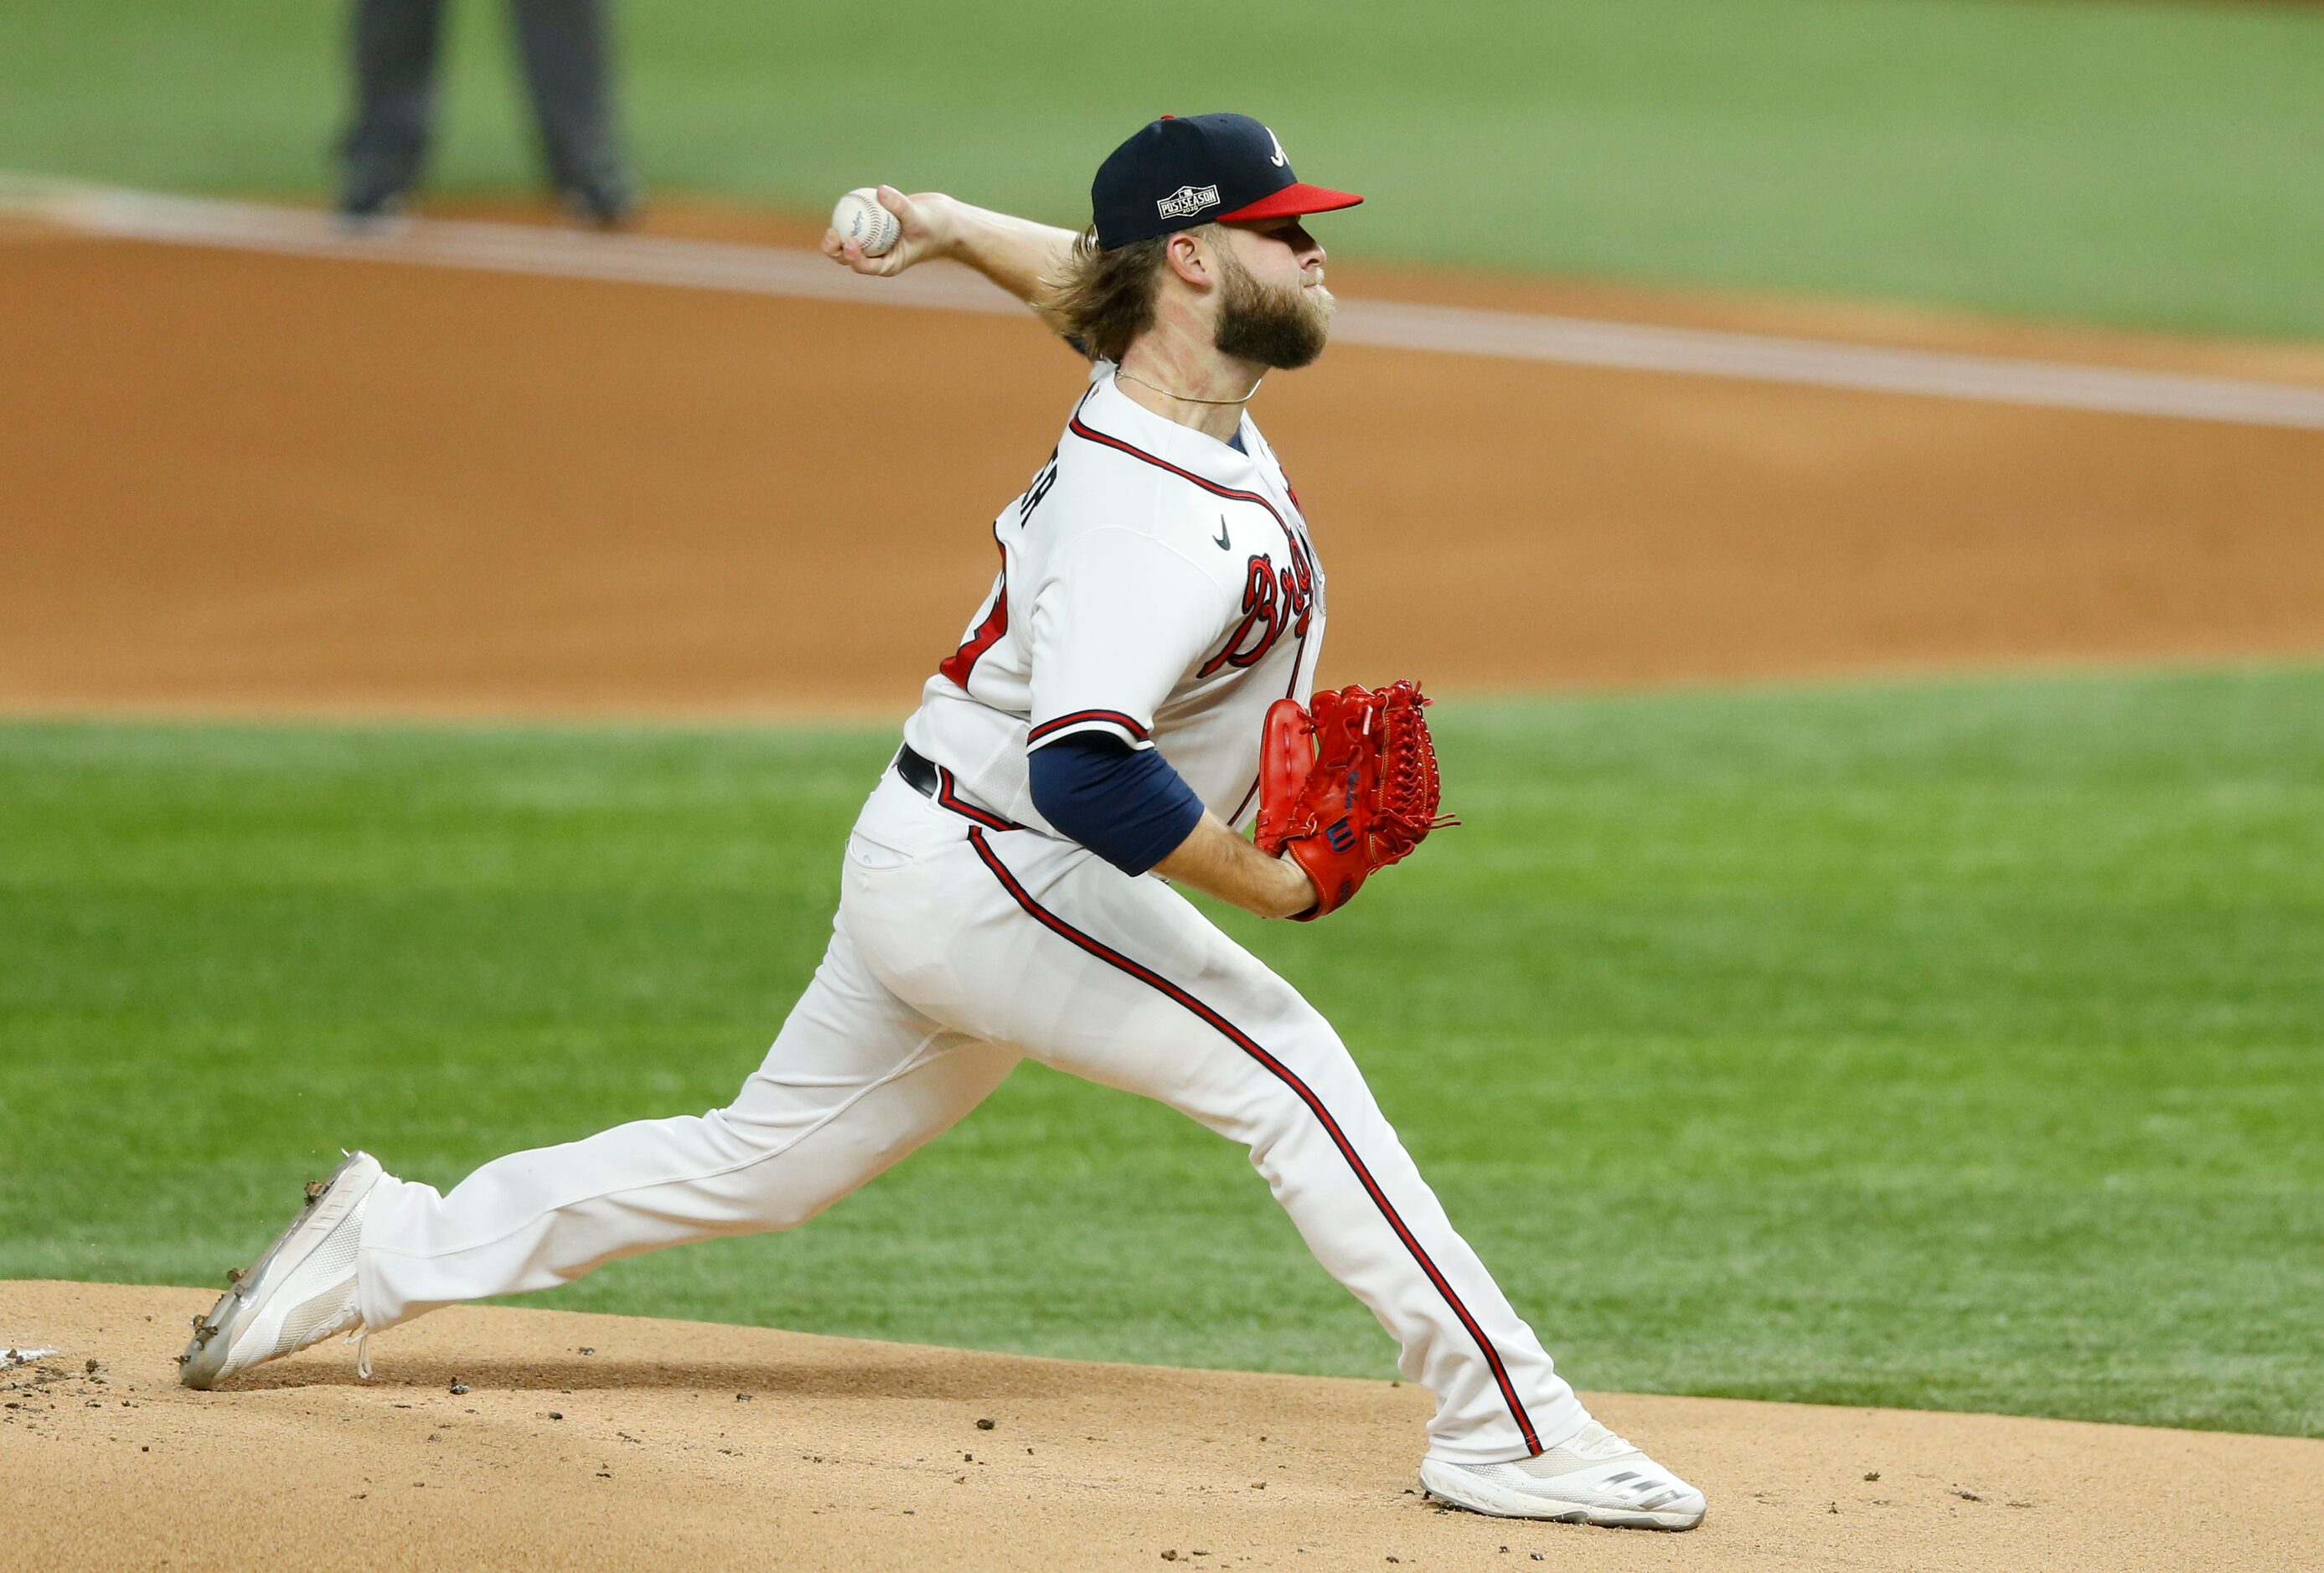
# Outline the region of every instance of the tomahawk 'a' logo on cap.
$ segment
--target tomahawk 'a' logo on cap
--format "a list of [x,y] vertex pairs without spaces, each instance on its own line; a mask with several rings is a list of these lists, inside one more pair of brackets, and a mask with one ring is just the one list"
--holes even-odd
[[1157,199],[1157,207],[1160,216],[1165,218],[1186,217],[1220,204],[1221,199],[1218,187],[1214,184],[1199,187],[1185,185],[1169,196]]

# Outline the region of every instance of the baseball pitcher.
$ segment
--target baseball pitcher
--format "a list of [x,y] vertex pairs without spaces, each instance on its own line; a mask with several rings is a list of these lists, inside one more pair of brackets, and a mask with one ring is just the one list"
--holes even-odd
[[1485,1513],[1685,1530],[1702,1518],[1704,1495],[1593,1421],[1423,1180],[1332,1025],[1292,988],[1205,919],[1175,888],[1193,887],[1268,918],[1323,919],[1444,823],[1421,695],[1412,683],[1313,691],[1329,594],[1309,520],[1247,409],[1266,375],[1317,359],[1333,311],[1320,246],[1302,221],[1360,198],[1300,181],[1269,128],[1234,114],[1152,122],[1106,158],[1093,184],[1093,224],[1079,236],[930,195],[881,189],[880,255],[831,233],[825,253],[856,271],[888,276],[934,257],[963,261],[1028,302],[1093,363],[1055,446],[991,524],[999,570],[955,648],[942,657],[846,843],[841,901],[826,955],[759,1070],[722,1110],[625,1125],[575,1143],[493,1160],[447,1193],[392,1177],[360,1153],[322,1184],[281,1237],[196,1327],[182,1379],[199,1388],[338,1332],[368,1336],[439,1306],[567,1283],[611,1259],[696,1239],[798,1226],[960,1120],[1024,1058],[1164,1101],[1244,1147],[1322,1265],[1367,1305],[1401,1348],[1400,1369],[1436,1396],[1419,1478],[1434,1497]]

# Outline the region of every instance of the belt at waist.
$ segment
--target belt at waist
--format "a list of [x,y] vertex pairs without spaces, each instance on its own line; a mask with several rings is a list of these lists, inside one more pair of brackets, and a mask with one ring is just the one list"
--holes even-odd
[[893,762],[894,770],[906,783],[923,795],[933,799],[938,797],[939,779],[937,768],[932,762],[906,744],[900,748]]
[[906,744],[900,747],[892,765],[895,772],[905,783],[954,814],[994,830],[1013,831],[1026,827],[963,799],[954,789],[951,775]]

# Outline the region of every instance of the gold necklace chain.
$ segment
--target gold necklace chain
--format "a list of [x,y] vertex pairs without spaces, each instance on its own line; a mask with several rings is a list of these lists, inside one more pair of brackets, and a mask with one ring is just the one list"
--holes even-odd
[[1173,392],[1125,370],[1117,365],[1117,377],[1134,382],[1167,397],[1187,402],[1215,406],[1246,405],[1255,395],[1263,381],[1263,376],[1253,383],[1250,391],[1239,399],[1219,400],[1197,398]]

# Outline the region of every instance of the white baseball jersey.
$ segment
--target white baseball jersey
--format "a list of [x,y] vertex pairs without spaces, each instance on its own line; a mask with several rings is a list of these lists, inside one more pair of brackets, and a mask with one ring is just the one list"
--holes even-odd
[[1251,811],[1264,710],[1277,697],[1307,695],[1323,628],[1323,584],[1295,497],[1248,418],[1240,452],[1135,406],[1101,364],[1050,462],[995,524],[1003,570],[964,642],[928,685],[907,740],[942,770],[934,789],[883,770],[849,837],[830,947],[758,1071],[724,1109],[646,1121],[485,1164],[452,1191],[384,1177],[369,1195],[355,1270],[359,1315],[375,1331],[438,1305],[560,1284],[615,1257],[706,1237],[797,1226],[951,1127],[1025,1059],[1162,1100],[1240,1145],[1322,1262],[1401,1344],[1400,1369],[1437,1394],[1428,1456],[1450,1463],[1489,1464],[1540,1452],[1575,1435],[1590,1417],[1540,1343],[1447,1218],[1370,1094],[1355,1060],[1323,1016],[1162,879],[1130,877],[1071,840],[1043,832],[1028,790],[1026,748],[1093,729],[1160,749],[1205,804],[1232,821]]
[[1027,750],[1080,731],[1106,731],[1139,748],[1157,747],[1205,806],[1235,825],[1255,812],[1262,719],[1274,700],[1309,697],[1324,627],[1323,578],[1295,493],[1254,422],[1243,416],[1237,448],[1146,410],[1120,391],[1111,363],[1100,362],[1050,460],[993,522],[1002,569],[956,650],[929,681],[904,734],[913,750],[950,770],[964,796],[1019,823],[1047,830],[1029,792]]

